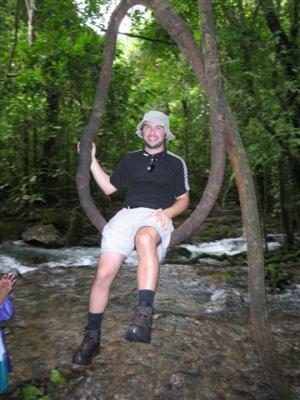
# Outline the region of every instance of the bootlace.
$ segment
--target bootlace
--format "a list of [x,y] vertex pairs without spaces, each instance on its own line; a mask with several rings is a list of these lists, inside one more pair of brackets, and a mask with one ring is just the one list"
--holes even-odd
[[134,324],[138,326],[145,327],[151,327],[152,317],[151,318],[152,311],[150,307],[148,308],[142,308],[138,307],[134,319]]
[[95,345],[97,342],[97,338],[93,337],[96,335],[93,335],[90,331],[86,330],[85,329],[83,341],[82,342],[79,348],[80,348],[81,351],[87,351],[89,350],[91,346]]

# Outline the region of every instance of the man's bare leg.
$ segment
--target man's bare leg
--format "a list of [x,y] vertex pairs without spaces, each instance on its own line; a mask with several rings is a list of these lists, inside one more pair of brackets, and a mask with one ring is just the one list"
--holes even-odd
[[155,291],[157,286],[159,276],[159,272],[160,268],[157,253],[157,247],[160,241],[160,236],[154,227],[143,227],[137,233],[135,241],[138,258],[137,280],[138,286],[138,290],[151,290]]
[[116,276],[119,271],[121,265],[125,258],[126,257],[118,253],[102,253],[99,259],[98,265],[94,280],[91,288],[89,306],[89,313],[104,313],[105,310],[108,303],[110,290],[112,283]]
[[159,272],[160,268],[157,253],[157,246],[160,241],[160,236],[155,228],[147,226],[140,229],[137,234],[135,241],[138,258],[137,281],[139,293],[139,305],[135,314],[134,320],[126,335],[126,339],[132,341],[138,341],[147,343],[151,341],[152,307],[159,276]]
[[106,308],[108,302],[111,285],[119,270],[125,256],[117,253],[104,253],[100,256],[97,269],[90,293],[88,324],[85,329],[84,339],[78,349],[74,353],[72,362],[81,365],[87,365],[91,363],[93,357],[100,353],[100,339],[102,316]]

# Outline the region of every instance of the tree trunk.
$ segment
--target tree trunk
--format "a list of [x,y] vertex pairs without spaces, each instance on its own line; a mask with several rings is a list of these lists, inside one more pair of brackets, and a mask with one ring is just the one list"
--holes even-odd
[[29,157],[30,153],[29,144],[30,138],[29,140],[30,135],[28,125],[30,124],[24,124],[22,130],[22,140],[21,144],[22,152],[22,174],[24,177],[28,177],[30,173],[30,168],[29,163],[30,165]]
[[264,165],[263,170],[263,187],[262,214],[262,220],[263,218],[262,224],[263,230],[263,234],[265,249],[265,254],[268,254],[269,248],[268,250],[267,231],[267,224],[269,208],[270,208],[269,203],[271,199],[270,200],[269,191],[269,169],[268,167]]
[[33,23],[34,19],[35,4],[35,0],[25,0],[27,11],[28,18],[27,22],[28,32],[28,42],[31,46],[33,43],[35,38],[34,25]]
[[181,102],[184,118],[184,159],[187,165],[189,165],[190,153],[190,134],[188,120],[189,120],[189,116],[188,103],[186,99],[182,99]]
[[60,109],[60,104],[61,94],[56,88],[49,86],[47,89],[47,98],[46,115],[46,119],[45,123],[47,127],[47,137],[44,141],[42,149],[42,159],[40,163],[40,168],[47,178],[45,181],[41,182],[41,186],[49,201],[57,201],[57,182],[58,178],[55,176],[56,168],[56,160],[58,147],[56,138],[57,132],[55,128],[58,124],[59,113]]
[[[264,263],[263,250],[258,211],[255,190],[250,168],[237,126],[223,92],[220,73],[210,74],[208,70],[215,68],[219,65],[214,28],[212,6],[210,0],[199,0],[202,31],[205,48],[206,64],[206,74],[208,86],[208,93],[210,100],[212,95],[217,96],[215,100],[221,109],[226,108],[227,138],[227,149],[235,175],[239,191],[242,212],[243,224],[245,231],[247,243],[247,254],[249,269],[249,280],[250,302],[251,317],[256,341],[261,359],[264,365],[268,379],[272,386],[274,392],[278,399],[292,399],[285,382],[277,361],[275,351],[268,319],[268,315],[264,281],[265,277],[264,270]],[[214,92],[210,92],[211,80],[216,78],[218,89]]]
[[291,220],[291,204],[292,198],[287,194],[291,192],[288,188],[289,184],[287,177],[288,177],[288,168],[286,156],[282,155],[278,163],[279,179],[279,186],[280,202],[281,216],[282,226],[285,236],[285,240],[284,242],[287,249],[294,243],[294,237],[293,228]]
[[21,0],[17,0],[16,3],[16,7],[14,25],[14,37],[12,46],[10,50],[8,61],[6,65],[6,75],[9,75],[14,57],[18,39],[19,22],[19,18],[20,10]]
[[279,365],[276,355],[269,322],[264,280],[265,280],[263,250],[255,192],[250,169],[237,127],[229,107],[226,108],[226,121],[230,127],[227,131],[227,150],[234,170],[239,191],[242,213],[243,222],[247,243],[247,256],[249,268],[249,281],[250,303],[251,318],[258,350],[265,369],[266,375],[278,400],[292,400],[293,398]]

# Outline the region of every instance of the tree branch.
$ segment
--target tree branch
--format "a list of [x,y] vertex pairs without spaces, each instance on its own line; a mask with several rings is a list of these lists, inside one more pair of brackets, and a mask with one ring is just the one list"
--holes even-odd
[[35,4],[35,0],[25,0],[26,8],[27,8],[28,20],[27,24],[28,28],[28,42],[31,46],[33,44],[35,36],[35,33],[33,27],[34,16],[34,12],[36,9]]
[[10,72],[15,53],[16,48],[18,39],[19,19],[20,10],[21,0],[17,0],[16,3],[16,7],[14,23],[14,37],[13,42],[9,55],[8,61],[6,67],[6,75],[8,76]]
[[294,0],[292,10],[293,10],[291,14],[292,14],[292,19],[290,31],[291,40],[293,43],[297,43],[297,39],[299,32],[299,12],[300,4],[299,0]]
[[[129,33],[123,32],[119,32],[118,30],[118,35],[122,35],[126,36],[143,40],[147,41],[160,43],[173,46],[176,46],[176,43],[172,41],[168,41],[160,39],[147,37],[140,35]],[[100,28],[102,32],[107,32],[107,30],[108,29]]]
[[272,1],[268,0],[261,0],[260,4],[268,26],[270,30],[274,35],[278,37],[278,42],[277,46],[280,53],[290,47],[290,43],[289,39],[285,33],[275,12],[273,6]]

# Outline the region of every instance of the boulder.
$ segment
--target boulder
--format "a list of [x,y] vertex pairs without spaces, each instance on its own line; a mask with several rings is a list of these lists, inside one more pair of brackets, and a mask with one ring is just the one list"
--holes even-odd
[[48,248],[56,248],[63,247],[65,243],[63,238],[60,233],[53,225],[49,224],[45,225],[46,224],[37,224],[26,229],[22,234],[22,238],[25,242],[33,245],[42,246]]
[[192,253],[187,249],[183,247],[179,247],[179,246],[170,249],[167,254],[167,259],[166,257],[165,263],[178,263],[184,260],[184,261],[188,260],[191,256]]

